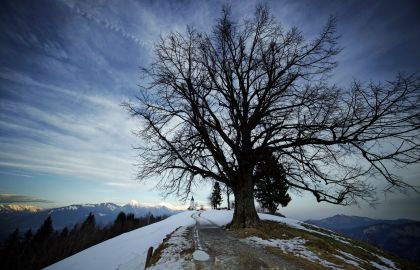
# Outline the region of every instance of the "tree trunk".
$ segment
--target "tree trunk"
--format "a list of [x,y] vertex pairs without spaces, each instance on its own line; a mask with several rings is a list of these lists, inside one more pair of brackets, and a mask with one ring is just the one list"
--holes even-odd
[[228,210],[232,210],[230,208],[230,196],[229,189],[230,188],[226,187],[227,202],[227,206]]
[[235,201],[235,207],[234,212],[233,219],[229,226],[231,228],[256,228],[259,222],[259,218],[256,211],[254,203],[254,189],[252,179],[252,174],[246,176],[236,185],[234,189]]

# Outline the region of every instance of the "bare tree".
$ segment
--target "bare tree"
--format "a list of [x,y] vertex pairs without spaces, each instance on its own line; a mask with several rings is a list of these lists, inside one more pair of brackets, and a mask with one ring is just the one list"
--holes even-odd
[[225,184],[223,188],[224,193],[225,191],[227,202],[227,209],[230,210],[231,210],[230,196],[233,192],[231,188]]
[[145,77],[137,101],[125,104],[133,116],[142,120],[138,134],[144,141],[140,147],[139,180],[158,175],[161,180],[158,186],[186,198],[191,189],[203,181],[219,181],[234,190],[235,206],[232,227],[255,227],[259,221],[254,204],[254,175],[256,165],[267,156],[275,155],[284,168],[288,186],[293,189],[312,193],[317,200],[346,205],[355,203],[360,199],[369,201],[373,199],[375,187],[371,179],[382,179],[389,184],[388,189],[411,187],[388,169],[390,165],[402,166],[419,162],[419,77],[399,75],[396,80],[378,84],[353,83],[347,90],[327,83],[328,77],[336,65],[334,57],[339,51],[334,18],[330,18],[317,38],[307,42],[297,28],[286,31],[271,17],[266,7],[256,7],[254,18],[240,22],[233,22],[229,9],[225,9],[210,34],[200,33],[189,27],[185,33],[171,33],[155,45],[155,58],[150,67],[142,70]]

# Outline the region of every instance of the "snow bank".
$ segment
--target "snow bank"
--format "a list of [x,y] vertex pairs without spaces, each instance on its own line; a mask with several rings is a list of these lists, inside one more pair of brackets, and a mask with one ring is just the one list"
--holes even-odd
[[[205,218],[211,221],[219,226],[224,226],[231,222],[233,217],[233,210],[206,210],[201,213],[201,217]],[[288,225],[295,228],[305,230],[309,230],[300,224],[304,223],[302,222],[297,220],[266,214],[258,214],[261,219],[264,220],[270,220],[287,224]]]
[[205,210],[207,211],[202,211],[200,217],[209,220],[215,224],[219,226],[224,226],[231,222],[233,217],[233,211],[231,210]]
[[117,269],[121,270],[128,269],[143,269],[144,267],[148,249],[151,245],[155,248],[160,244],[167,234],[171,233],[177,228],[181,226],[191,226],[195,224],[195,220],[190,216],[196,211],[186,211],[168,218],[160,222],[149,225],[121,235],[101,243],[85,250],[45,268],[49,270],[70,270],[75,269],[79,270],[88,269],[99,269],[103,270],[110,269],[114,270]]

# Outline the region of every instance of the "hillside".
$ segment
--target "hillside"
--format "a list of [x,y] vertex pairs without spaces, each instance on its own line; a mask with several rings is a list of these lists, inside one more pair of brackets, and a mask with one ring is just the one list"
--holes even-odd
[[407,259],[420,264],[420,222],[406,219],[390,220],[381,220],[355,216],[337,215],[328,218],[317,220],[309,220],[305,222],[336,231],[355,239],[360,240]]
[[0,242],[4,239],[17,228],[22,232],[31,229],[35,232],[47,217],[51,216],[53,223],[54,229],[61,230],[66,226],[70,228],[76,224],[82,222],[90,213],[94,214],[97,224],[102,225],[106,225],[114,221],[119,212],[132,213],[137,217],[141,217],[150,213],[156,216],[167,216],[180,212],[177,210],[171,209],[167,207],[159,205],[154,206],[135,203],[130,203],[122,206],[112,203],[101,203],[97,204],[78,204],[55,208],[42,210],[29,207],[3,206],[0,210]]
[[[295,220],[271,215],[259,214],[263,221],[261,228],[232,231],[223,230],[220,226],[226,225],[232,218],[233,211],[210,210],[200,212],[196,211],[188,211],[180,213],[162,221],[119,236],[85,250],[46,268],[50,270],[57,269],[142,269],[145,265],[148,248],[152,246],[155,250],[149,269],[203,269],[222,268],[228,266],[229,269],[255,269],[255,267],[265,267],[282,266],[288,269],[383,269],[387,270],[406,269],[415,269],[413,265],[406,264],[398,259],[371,246],[355,241],[333,232]],[[226,245],[232,244],[236,247],[226,249]]]

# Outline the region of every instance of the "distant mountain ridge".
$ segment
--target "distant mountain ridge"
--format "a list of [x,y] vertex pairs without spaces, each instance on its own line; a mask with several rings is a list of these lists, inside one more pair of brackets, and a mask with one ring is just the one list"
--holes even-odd
[[12,204],[0,204],[0,213],[4,213],[23,212],[37,212],[42,210],[41,208],[36,206],[30,205]]
[[408,219],[386,220],[374,219],[356,216],[336,215],[328,218],[317,220],[310,219],[305,222],[339,232],[350,237],[376,246],[387,251],[395,254],[399,256],[415,262],[420,263],[420,222]]
[[383,223],[388,224],[400,224],[410,222],[419,222],[407,219],[386,220],[378,219],[374,219],[366,217],[354,216],[349,216],[340,214],[330,217],[326,218],[317,220],[311,219],[304,222],[313,224],[322,227],[334,230],[342,230],[351,229],[357,227],[361,227]]
[[0,208],[0,241],[4,240],[15,228],[19,228],[22,233],[31,228],[34,232],[50,214],[53,222],[54,229],[59,230],[67,226],[70,228],[76,224],[82,222],[90,213],[94,214],[97,224],[104,226],[114,221],[119,212],[132,213],[137,217],[141,217],[150,214],[156,216],[171,215],[181,212],[161,205],[148,205],[131,202],[122,206],[112,203],[86,204],[76,204],[62,207],[40,210],[42,209],[35,210],[29,207],[26,211],[23,207],[8,207],[4,206]]

